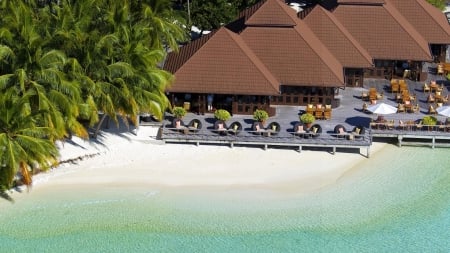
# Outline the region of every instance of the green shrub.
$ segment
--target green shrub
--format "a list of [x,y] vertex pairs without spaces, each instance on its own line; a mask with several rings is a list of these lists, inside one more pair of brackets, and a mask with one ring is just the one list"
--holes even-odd
[[422,121],[424,125],[428,125],[433,126],[437,124],[437,118],[436,118],[433,116],[424,116],[422,120]]
[[269,116],[267,112],[266,111],[261,109],[257,109],[257,111],[256,109],[253,115],[253,119],[257,121],[262,122],[267,120]]
[[229,112],[227,110],[223,109],[219,109],[214,112],[214,117],[218,120],[227,121],[231,116]]
[[305,113],[300,116],[300,121],[305,124],[310,124],[314,122],[315,120],[315,119],[314,115],[313,115],[309,113]]
[[173,110],[173,115],[177,118],[181,118],[185,116],[186,112],[186,110],[182,107],[174,107]]

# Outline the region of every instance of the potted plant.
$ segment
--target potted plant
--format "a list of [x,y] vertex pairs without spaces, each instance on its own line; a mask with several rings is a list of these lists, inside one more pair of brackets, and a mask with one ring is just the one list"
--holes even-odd
[[182,107],[174,107],[173,110],[173,114],[175,118],[180,119],[184,117],[186,113],[186,110]]
[[182,121],[182,119],[185,115],[186,114],[186,110],[182,107],[174,107],[172,111],[173,112],[174,118],[172,122],[173,127],[177,128],[181,128],[184,124]]
[[422,120],[423,125],[428,127],[429,130],[434,126],[437,124],[437,118],[436,118],[433,116],[427,115],[429,116],[424,116]]
[[224,122],[228,120],[231,116],[229,112],[227,110],[223,109],[219,109],[214,112],[214,116],[216,120],[224,121]]
[[268,118],[269,117],[268,113],[264,110],[260,109],[258,109],[254,111],[253,118],[254,120],[260,122],[264,123]]
[[300,116],[300,121],[308,128],[310,128],[313,122],[314,123],[315,121],[315,119],[314,115],[313,115],[309,113],[305,113]]

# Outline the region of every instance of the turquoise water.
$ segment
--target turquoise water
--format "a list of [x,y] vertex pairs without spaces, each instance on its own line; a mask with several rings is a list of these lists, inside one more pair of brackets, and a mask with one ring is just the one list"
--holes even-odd
[[284,194],[262,189],[241,189],[236,187],[199,189],[190,188],[166,189],[117,188],[73,189],[69,187],[56,192],[44,191],[33,191],[22,201],[11,204],[0,203],[0,252],[156,252],[450,252],[450,149],[413,148],[389,146],[357,166],[336,183],[316,192],[308,194]]

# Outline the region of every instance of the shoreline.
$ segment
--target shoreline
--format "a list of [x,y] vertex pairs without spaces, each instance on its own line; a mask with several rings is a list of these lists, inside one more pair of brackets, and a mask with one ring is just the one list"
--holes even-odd
[[[128,132],[124,133],[105,132],[95,141],[86,141],[74,137],[71,141],[59,144],[61,161],[69,161],[49,171],[40,173],[33,178],[34,183],[28,195],[32,195],[37,191],[55,191],[59,188],[72,188],[121,187],[125,189],[129,187],[140,188],[153,187],[166,189],[183,188],[208,188],[259,189],[284,194],[307,194],[321,189],[332,184],[349,173],[360,163],[368,159],[359,154],[338,152],[334,155],[324,151],[311,151],[305,150],[300,153],[294,150],[274,149],[263,150],[251,147],[236,147],[177,144],[165,144],[155,139],[157,127],[142,127],[137,135]],[[372,146],[372,156],[389,144],[376,142]],[[12,198],[16,199],[23,194],[16,194],[13,190]]]

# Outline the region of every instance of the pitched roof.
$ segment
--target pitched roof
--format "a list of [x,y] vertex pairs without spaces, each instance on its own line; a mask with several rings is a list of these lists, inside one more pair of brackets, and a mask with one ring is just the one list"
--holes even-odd
[[268,0],[250,17],[249,17],[245,23],[248,26],[266,26],[264,27],[271,26],[295,26],[297,17],[291,13],[286,13],[285,9],[286,5],[284,1],[276,0]]
[[186,45],[179,48],[178,52],[172,52],[168,53],[164,63],[163,69],[172,73],[174,73],[191,57],[214,35],[215,31],[202,36],[196,40],[192,41]]
[[337,0],[338,4],[353,4],[366,5],[383,4],[386,2],[383,0]]
[[279,93],[279,83],[270,72],[245,44],[239,36],[225,28],[221,28],[182,66],[175,73],[175,81],[168,90],[174,92],[210,93],[223,94],[247,94],[274,95]]
[[432,59],[428,44],[425,40],[392,5],[387,3],[383,5],[339,5],[333,13],[335,16],[352,35],[369,53],[374,59],[397,60],[407,60],[428,61]]
[[323,44],[310,32],[304,30],[297,26],[294,28],[284,28],[250,27],[244,30],[241,34],[243,39],[280,82],[283,85],[320,86],[339,86],[343,84],[343,74],[342,65],[331,55]]
[[344,67],[364,68],[372,66],[372,58],[369,54],[356,40],[340,22],[330,13],[321,6],[316,6],[306,17],[304,21],[314,33],[336,57],[340,61]]
[[392,3],[396,8],[415,28],[430,44],[450,44],[450,26],[444,13],[424,0],[387,0]]

